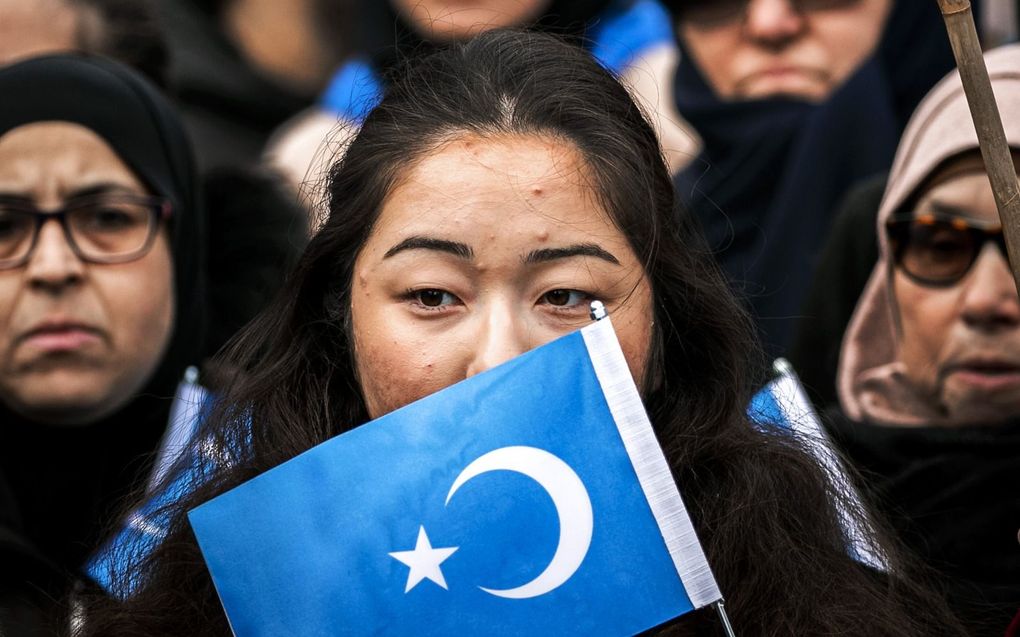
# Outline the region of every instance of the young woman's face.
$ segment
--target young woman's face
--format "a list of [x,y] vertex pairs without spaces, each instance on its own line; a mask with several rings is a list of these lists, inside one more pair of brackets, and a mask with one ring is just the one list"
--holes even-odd
[[[92,423],[122,407],[151,378],[169,341],[174,317],[173,268],[164,225],[150,248],[142,257],[126,263],[100,264],[83,261],[72,249],[60,224],[50,219],[42,226],[32,255],[25,265],[0,270],[0,401],[17,411],[43,423],[76,425]],[[60,122],[42,122],[19,127],[0,137],[0,196],[22,198],[44,212],[58,209],[77,196],[147,195],[144,185],[103,139],[82,125]]]
[[356,262],[352,286],[352,315],[357,373],[370,415],[375,418],[588,324],[589,301],[600,299],[608,308],[635,380],[641,386],[650,346],[652,318],[652,293],[643,268],[626,239],[597,201],[590,171],[581,154],[570,143],[544,136],[483,137],[467,134],[452,139],[412,166],[386,198],[380,216]]
[[[984,244],[969,271],[958,281],[942,288],[916,283],[898,267],[894,274],[894,291],[902,327],[899,355],[907,378],[942,411],[956,422],[984,422],[997,421],[1020,414],[1020,303],[1006,257],[992,241]],[[940,214],[982,224],[998,225],[998,214],[988,177],[978,156],[947,167],[958,174],[923,193],[916,207],[916,214]],[[934,245],[941,259],[959,243],[948,236],[936,235]]]
[[824,100],[875,50],[893,0],[702,0],[679,14],[679,29],[687,48],[718,95],[727,99],[752,99],[784,95],[816,101]]

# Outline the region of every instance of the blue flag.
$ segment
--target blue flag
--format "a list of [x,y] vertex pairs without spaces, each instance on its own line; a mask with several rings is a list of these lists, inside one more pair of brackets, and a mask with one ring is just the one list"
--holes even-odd
[[439,635],[631,635],[722,598],[640,400],[608,317],[587,327],[326,442],[190,512],[189,517],[234,632],[239,636],[376,634]]
[[843,494],[844,498],[838,502],[838,512],[847,541],[849,554],[860,562],[881,571],[888,571],[888,561],[884,552],[875,540],[875,532],[868,517],[870,513],[847,475],[847,471],[820,421],[791,365],[785,359],[779,358],[774,363],[775,378],[754,396],[748,410],[749,417],[761,427],[773,426],[789,431],[798,436],[826,474],[835,489]]

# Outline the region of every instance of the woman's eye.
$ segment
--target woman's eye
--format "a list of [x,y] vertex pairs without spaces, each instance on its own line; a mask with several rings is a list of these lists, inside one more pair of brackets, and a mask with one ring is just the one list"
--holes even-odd
[[457,297],[449,292],[438,289],[422,289],[409,291],[409,295],[415,302],[424,307],[429,308],[437,308],[453,304],[458,301]]
[[542,301],[547,304],[558,307],[573,307],[591,300],[592,296],[582,291],[566,289],[557,289],[545,293],[542,297]]

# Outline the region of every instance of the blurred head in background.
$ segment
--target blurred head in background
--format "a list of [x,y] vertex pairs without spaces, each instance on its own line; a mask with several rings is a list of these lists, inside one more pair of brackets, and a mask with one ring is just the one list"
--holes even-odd
[[94,53],[113,58],[141,72],[158,85],[165,86],[168,61],[168,53],[159,27],[156,22],[152,4],[147,0],[34,0],[30,3],[19,0],[0,0],[0,67],[37,55],[75,51]]
[[39,0],[32,2],[25,2],[21,0],[0,0],[0,65],[6,65],[34,55],[74,50],[78,46],[79,15],[75,8],[63,0]]
[[547,7],[552,0],[392,0],[393,5],[404,19],[426,40],[451,41],[462,40],[492,28],[516,26],[533,22]]
[[[176,0],[163,8],[165,12],[196,11],[204,15],[214,29],[218,30],[248,64],[274,82],[300,95],[317,92],[350,49],[349,34],[355,19],[355,0],[290,0],[283,2],[276,0]],[[176,30],[177,20],[168,16],[167,22]]]
[[676,15],[682,56],[674,78],[673,93],[678,110],[705,142],[700,156],[676,176],[677,187],[687,195],[734,286],[745,296],[772,356],[786,355],[802,305],[835,211],[843,197],[859,181],[888,170],[905,124],[921,98],[954,64],[942,17],[936,6],[911,0],[671,0]]
[[871,55],[878,43],[893,0],[682,0],[675,3],[680,34],[687,49],[719,97],[733,100],[752,99],[783,95],[816,101],[824,99]]

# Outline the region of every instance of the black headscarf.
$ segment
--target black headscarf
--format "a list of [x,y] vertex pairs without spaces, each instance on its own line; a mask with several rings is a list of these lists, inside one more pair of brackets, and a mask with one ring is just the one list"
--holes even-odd
[[[14,559],[2,552],[20,553],[23,563],[48,563],[58,576],[77,570],[112,521],[122,498],[142,481],[151,463],[151,456],[165,430],[176,385],[187,365],[199,362],[203,344],[205,296],[202,272],[205,258],[204,217],[198,202],[191,149],[177,117],[159,92],[129,69],[111,61],[87,56],[61,55],[33,59],[0,70],[0,136],[17,127],[35,122],[58,121],[80,124],[100,136],[154,194],[169,198],[173,208],[170,230],[176,312],[173,330],[166,351],[151,380],[134,399],[110,417],[83,427],[57,427],[31,421],[10,411],[0,397],[0,528],[0,564]],[[30,550],[35,554],[26,560],[24,553]]]
[[839,200],[856,181],[889,169],[901,133],[913,109],[930,88],[953,67],[953,58],[941,16],[934,3],[896,0],[875,53],[826,100],[818,105],[787,97],[732,102],[718,98],[686,51],[676,74],[675,95],[678,110],[704,139],[704,152],[675,179],[681,197],[692,206],[738,291],[747,297],[770,352],[778,354],[789,344],[796,317],[812,276],[817,255]]

